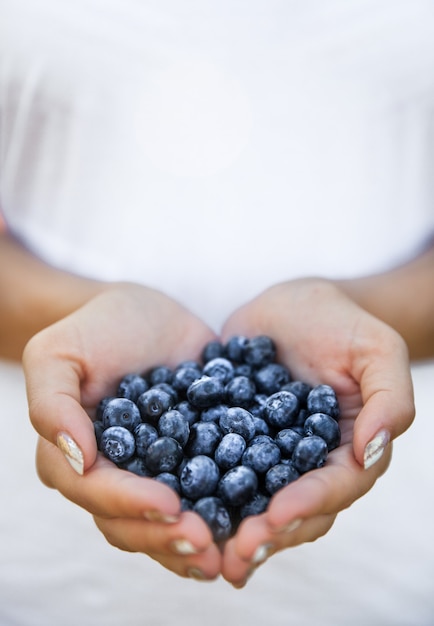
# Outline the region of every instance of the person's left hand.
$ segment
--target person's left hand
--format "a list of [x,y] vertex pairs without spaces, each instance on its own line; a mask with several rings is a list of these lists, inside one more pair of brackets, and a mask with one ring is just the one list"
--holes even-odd
[[242,587],[256,568],[274,553],[285,548],[316,540],[330,529],[337,514],[367,492],[387,469],[391,456],[391,441],[409,427],[414,417],[413,391],[406,345],[395,331],[359,307],[332,283],[324,280],[304,279],[274,286],[234,313],[223,329],[223,341],[235,334],[250,336],[263,334],[271,336],[277,344],[279,361],[288,366],[294,378],[313,384],[325,383],[331,385],[337,393],[341,409],[341,445],[330,453],[325,466],[307,473],[274,495],[266,512],[244,520],[235,536],[227,542],[224,550],[222,570],[223,576],[236,587]]

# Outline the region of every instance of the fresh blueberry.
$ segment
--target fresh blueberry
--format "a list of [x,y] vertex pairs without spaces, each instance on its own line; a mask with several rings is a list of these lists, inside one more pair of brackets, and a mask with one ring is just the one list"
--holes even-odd
[[302,474],[308,471],[322,467],[326,461],[328,452],[327,447],[327,443],[320,437],[316,435],[313,435],[302,438],[295,447],[292,457],[293,464],[296,470]]
[[297,380],[293,380],[285,384],[282,388],[282,390],[290,391],[296,395],[298,399],[301,406],[305,406],[308,395],[312,388],[312,386],[305,382]]
[[270,434],[270,430],[269,426],[265,420],[253,414],[254,421],[255,427],[255,436],[258,435],[268,435]]
[[337,421],[329,415],[325,413],[314,413],[307,418],[304,424],[304,428],[306,436],[316,435],[320,436],[326,441],[329,452],[336,448],[340,445],[341,437],[340,427]]
[[171,385],[173,378],[173,374],[172,369],[167,366],[161,365],[155,367],[148,373],[148,377],[150,386],[154,386],[162,383],[166,383]]
[[248,446],[245,451],[242,458],[242,464],[254,470],[258,474],[264,474],[273,466],[279,463],[281,458],[281,454],[280,449],[276,443],[270,441],[261,443],[257,442]]
[[222,437],[222,432],[219,426],[213,422],[203,422],[199,421],[192,425],[190,429],[190,435],[188,443],[185,447],[185,451],[188,456],[193,457],[199,455],[204,455],[213,456],[216,448]]
[[153,477],[153,475],[148,468],[146,464],[145,459],[137,456],[134,456],[126,461],[120,465],[121,468],[142,477]]
[[141,376],[137,374],[132,373],[124,376],[121,380],[118,386],[117,393],[117,397],[127,398],[135,402],[139,396],[149,388],[148,382]]
[[170,437],[159,437],[157,440],[150,444],[146,452],[146,462],[147,466],[154,475],[164,472],[173,472],[181,462],[183,457],[183,452],[179,443],[174,439]]
[[258,515],[264,512],[267,508],[271,497],[260,492],[256,492],[250,500],[240,508],[239,514],[241,519],[254,515]]
[[127,428],[120,426],[108,426],[101,435],[100,448],[104,455],[116,464],[122,463],[129,459],[134,455],[135,449],[135,441],[133,433]]
[[214,405],[223,403],[225,399],[225,387],[223,382],[220,378],[203,375],[190,384],[187,390],[187,398],[191,404],[199,408],[206,408]]
[[249,445],[261,444],[261,445],[274,442],[273,438],[270,435],[266,434],[257,434],[250,440]]
[[248,442],[255,434],[255,424],[254,419],[250,412],[241,407],[229,407],[226,413],[220,419],[219,424],[222,431],[225,434],[232,432],[238,433]]
[[158,422],[158,431],[161,437],[162,436],[170,437],[178,441],[181,446],[184,447],[189,439],[190,429],[189,424],[180,411],[173,409],[171,409],[162,414]]
[[194,506],[194,502],[190,499],[185,497],[181,497],[180,499],[181,503],[181,510],[182,512],[187,511],[192,511]]
[[177,403],[179,399],[179,395],[177,390],[175,389],[173,385],[166,382],[161,382],[154,385],[153,384],[153,389],[159,389],[165,392],[170,396],[171,400],[171,406],[173,406]]
[[102,421],[105,429],[112,426],[121,426],[132,431],[141,421],[140,412],[136,405],[133,401],[126,398],[114,398],[107,403],[103,412]]
[[340,415],[339,404],[335,391],[331,386],[324,384],[316,385],[309,393],[306,402],[309,413],[325,413],[338,420]]
[[213,406],[212,406],[202,410],[200,417],[202,422],[213,422],[218,424],[221,416],[227,412],[228,408],[227,404],[218,404]]
[[270,395],[278,391],[286,384],[290,381],[290,374],[288,370],[284,365],[272,362],[255,371],[254,376],[254,381],[259,392]]
[[256,387],[254,382],[250,377],[238,375],[232,378],[233,379],[226,384],[226,400],[229,405],[247,408],[252,404],[256,393]]
[[218,485],[217,495],[228,505],[236,507],[242,506],[248,502],[254,495],[258,487],[258,479],[256,474],[250,467],[239,465],[228,470],[222,477]]
[[256,417],[264,418],[264,411],[266,403],[268,397],[266,394],[262,394],[256,393],[253,399],[252,403],[249,407],[249,411]]
[[233,365],[230,360],[223,357],[217,357],[210,360],[204,365],[203,370],[203,375],[213,377],[219,378],[225,385],[233,378],[234,374],[234,369]]
[[253,377],[254,368],[250,365],[246,363],[235,363],[234,361],[234,376],[245,376],[249,378]]
[[220,498],[213,496],[208,496],[200,499],[194,504],[193,509],[206,523],[211,531],[214,541],[217,543],[224,541],[229,538],[232,533],[232,524],[231,517],[228,510]]
[[165,484],[173,490],[179,495],[181,494],[180,480],[176,475],[170,472],[162,472],[154,476],[154,479],[161,483]]
[[141,423],[135,428],[134,433],[136,445],[136,453],[138,457],[145,458],[147,450],[150,444],[157,440],[158,436],[159,436],[156,428],[148,423]]
[[192,383],[196,380],[201,377],[202,373],[200,366],[194,362],[184,362],[184,364],[177,367],[174,372],[173,376],[172,385],[178,393],[185,393]]
[[198,421],[200,416],[200,410],[192,405],[188,400],[182,400],[176,404],[173,408],[179,411],[184,417],[188,422],[190,426],[194,423]]
[[267,398],[264,408],[264,419],[273,427],[280,430],[284,428],[291,427],[295,421],[299,410],[299,403],[297,398],[292,392],[286,391],[278,391]]
[[275,439],[276,444],[278,445],[281,451],[282,457],[290,458],[292,455],[295,447],[302,437],[298,432],[291,428],[287,428],[281,430],[276,434]]
[[223,357],[225,356],[225,349],[223,344],[218,340],[213,340],[204,345],[201,355],[201,361],[205,364],[212,360],[216,358]]
[[139,396],[137,403],[143,421],[147,421],[149,420],[154,424],[156,424],[158,420],[164,412],[168,411],[173,405],[173,401],[169,393],[165,390],[159,387],[153,387],[148,390]]
[[276,348],[273,341],[270,337],[261,335],[249,339],[244,347],[243,354],[245,362],[257,368],[260,368],[274,361],[276,354]]
[[101,436],[104,430],[104,426],[102,420],[100,419],[93,422],[94,430],[97,443],[98,449],[100,449],[100,446]]
[[228,340],[225,346],[225,351],[226,357],[230,360],[235,363],[242,363],[244,360],[244,350],[248,342],[247,338],[241,335],[235,335]]
[[101,420],[102,422],[103,413],[105,409],[105,408],[109,402],[117,397],[118,396],[107,396],[103,398],[102,398],[98,404],[97,403],[95,414],[95,419],[97,420]]
[[216,462],[222,470],[226,470],[235,466],[239,463],[246,448],[246,441],[242,436],[236,433],[225,434],[216,448],[214,457]]
[[220,476],[220,472],[218,467],[214,460],[205,455],[197,455],[186,462],[182,471],[180,478],[181,489],[183,496],[195,501],[203,497],[213,495],[216,489]]
[[268,470],[265,476],[265,487],[268,493],[272,495],[290,483],[296,480],[300,477],[300,473],[295,468],[292,464],[279,463]]

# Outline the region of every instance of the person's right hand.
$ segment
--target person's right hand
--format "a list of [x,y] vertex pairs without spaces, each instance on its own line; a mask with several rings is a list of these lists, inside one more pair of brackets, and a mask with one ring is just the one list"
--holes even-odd
[[126,283],[113,286],[95,297],[75,312],[37,334],[29,341],[24,352],[23,361],[31,421],[40,436],[37,451],[37,467],[40,478],[47,486],[58,489],[64,496],[92,514],[98,527],[110,543],[123,550],[145,553],[179,575],[213,580],[220,572],[221,556],[206,524],[195,514],[180,511],[180,500],[170,488],[154,480],[121,470],[98,453],[92,419],[97,404],[103,397],[114,394],[117,383],[123,375],[132,372],[143,372],[159,363],[174,366],[183,360],[198,358],[205,343],[216,337],[208,327],[179,304],[159,292],[138,285]]

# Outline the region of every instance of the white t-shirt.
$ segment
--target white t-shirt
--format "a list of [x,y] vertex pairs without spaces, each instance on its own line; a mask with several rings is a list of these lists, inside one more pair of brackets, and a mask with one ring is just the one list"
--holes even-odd
[[3,0],[0,24],[0,203],[9,226],[29,247],[54,264],[95,277],[136,280],[161,289],[181,300],[217,327],[235,307],[274,282],[308,274],[344,276],[381,270],[412,255],[433,224],[433,172],[434,38],[434,8],[430,2],[317,1],[195,1],[77,0],[73,3],[54,0]]
[[[162,289],[184,303],[217,328],[233,309],[274,282],[305,275],[350,276],[384,269],[413,255],[433,228],[434,3],[426,0],[183,0],[0,0],[0,206],[9,227],[29,248],[51,263],[89,276],[134,280]],[[151,626],[221,624],[324,626],[431,626],[434,620],[432,518],[432,422],[398,440],[393,466],[370,494],[340,515],[331,532],[318,542],[279,554],[257,572],[245,590],[237,592],[221,581],[206,586],[176,577],[144,556],[115,551],[96,530],[90,515],[40,484],[33,469],[34,433],[27,419],[23,380],[19,371],[0,363],[1,409],[14,431],[2,444],[0,494],[0,626],[77,626]],[[429,380],[423,386],[421,413],[431,407]]]

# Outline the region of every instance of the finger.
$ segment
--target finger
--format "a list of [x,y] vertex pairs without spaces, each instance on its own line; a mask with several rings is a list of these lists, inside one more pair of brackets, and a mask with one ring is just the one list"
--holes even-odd
[[377,350],[374,358],[372,352],[365,361],[360,375],[360,385],[364,405],[357,418],[354,425],[354,454],[360,466],[368,468],[380,458],[389,442],[407,430],[413,421],[415,414],[414,395],[407,349],[401,338],[391,330],[387,349]]
[[326,465],[320,469],[309,471],[274,495],[266,513],[267,522],[271,531],[276,532],[289,526],[297,520],[304,520],[319,515],[335,514],[351,505],[354,501],[362,496],[370,490],[380,475],[386,471],[391,458],[391,446],[387,447],[383,456],[374,467],[367,471],[363,469],[354,457],[351,443],[346,443],[337,448],[329,455]]
[[202,520],[196,515],[187,512],[181,516],[179,522],[170,526],[138,520],[94,518],[97,526],[111,545],[125,551],[142,553],[146,554],[174,573],[184,577],[189,577],[199,580],[211,580],[219,576],[221,565],[221,554],[217,547],[212,541],[210,534]]
[[337,515],[321,515],[310,518],[292,527],[278,533],[271,533],[264,514],[247,519],[235,537],[227,544],[225,549],[222,570],[223,577],[238,588],[243,587],[251,577],[256,569],[263,564],[277,552],[308,542],[312,542],[324,535],[329,531]]
[[59,448],[40,437],[37,448],[37,467],[40,478],[47,486],[58,489],[68,499],[95,515],[108,518],[118,517],[164,519],[169,522],[176,520],[180,513],[180,501],[177,495],[167,486],[149,478],[140,477],[131,472],[120,469],[107,459],[99,454],[94,465],[82,476],[73,471],[65,461]]

